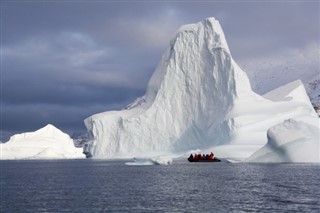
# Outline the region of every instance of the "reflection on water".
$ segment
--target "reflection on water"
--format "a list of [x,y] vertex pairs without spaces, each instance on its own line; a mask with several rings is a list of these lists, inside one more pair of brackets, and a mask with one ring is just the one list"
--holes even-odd
[[1,212],[200,212],[239,212],[243,211],[264,212],[288,211],[293,212],[320,212],[320,166],[316,164],[242,164],[220,163],[189,163],[185,160],[174,161],[172,166],[126,166],[124,161],[68,160],[70,161],[1,161]]

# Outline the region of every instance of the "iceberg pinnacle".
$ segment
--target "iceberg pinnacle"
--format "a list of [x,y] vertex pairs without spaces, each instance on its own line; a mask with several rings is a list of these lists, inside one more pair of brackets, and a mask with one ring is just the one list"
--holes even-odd
[[[174,35],[168,47],[148,84],[146,94],[138,99],[123,110],[106,112],[94,115],[86,119],[85,123],[93,142],[84,150],[96,158],[133,157],[148,153],[174,153],[197,149],[204,149],[214,146],[232,144],[246,144],[255,145],[254,151],[260,148],[266,141],[266,132],[269,127],[277,123],[278,119],[262,123],[253,144],[248,141],[241,140],[244,126],[257,124],[260,120],[265,120],[271,114],[262,114],[258,116],[249,116],[252,111],[251,106],[265,105],[265,109],[280,107],[273,105],[272,101],[259,96],[252,91],[249,80],[246,75],[232,58],[222,29],[218,21],[213,18],[209,18],[199,23],[182,26]],[[221,155],[225,154],[225,149],[221,149]],[[287,118],[288,114],[282,117]],[[246,157],[252,154],[248,153]]]

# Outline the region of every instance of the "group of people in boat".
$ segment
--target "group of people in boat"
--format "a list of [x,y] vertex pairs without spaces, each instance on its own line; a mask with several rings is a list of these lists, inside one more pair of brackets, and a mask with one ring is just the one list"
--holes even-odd
[[212,151],[209,156],[209,154],[201,154],[203,155],[199,154],[190,154],[189,158],[187,159],[196,161],[199,160],[214,160],[215,157]]

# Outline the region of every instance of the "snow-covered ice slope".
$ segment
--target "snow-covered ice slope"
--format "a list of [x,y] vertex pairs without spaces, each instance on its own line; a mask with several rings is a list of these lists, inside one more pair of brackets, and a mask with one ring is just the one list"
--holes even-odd
[[319,128],[301,121],[300,122],[290,119],[279,124],[274,126],[268,130],[268,141],[266,145],[262,148],[253,154],[250,158],[245,161],[249,162],[316,162],[320,163],[320,133]]
[[12,136],[9,141],[3,144],[0,144],[1,148],[1,156],[0,156],[2,160],[9,159],[56,159],[79,158],[84,158],[83,149],[75,147],[73,141],[69,136],[50,124],[34,132],[23,133]]
[[[300,100],[295,92],[292,99],[275,102],[255,94],[252,90],[248,79],[246,75],[232,58],[222,29],[218,21],[213,18],[209,18],[201,22],[181,27],[172,38],[170,45],[149,82],[145,96],[139,98],[124,110],[106,112],[94,115],[85,120],[85,124],[93,141],[88,147],[87,151],[91,153],[94,158],[132,157],[147,153],[163,154],[168,153],[179,153],[197,149],[204,149],[215,146],[216,153],[221,157],[238,157],[243,158],[248,157],[255,151],[262,147],[267,141],[266,132],[272,126],[288,118],[307,117],[313,122],[317,117],[309,102]],[[302,96],[303,100],[309,98]]]
[[229,114],[233,123],[233,128],[230,133],[233,139],[229,144],[219,146],[214,149],[217,156],[221,156],[229,158],[238,158],[243,159],[248,157],[253,154],[256,150],[267,142],[267,132],[269,128],[288,119],[293,118],[299,121],[303,121],[313,126],[318,127],[319,125],[319,120],[308,98],[307,94],[301,81],[295,81],[273,90],[256,100],[248,97],[244,99],[237,99],[233,108]]

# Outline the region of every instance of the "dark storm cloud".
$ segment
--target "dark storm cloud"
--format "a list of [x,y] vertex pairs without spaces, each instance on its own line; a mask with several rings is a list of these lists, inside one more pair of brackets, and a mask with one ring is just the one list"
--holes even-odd
[[87,106],[93,104],[105,104],[105,105],[116,102],[125,105],[127,101],[133,101],[135,97],[143,96],[144,90],[121,88],[104,87],[100,88],[79,86],[80,85],[67,85],[59,84],[61,85],[51,84],[52,85],[44,84],[34,84],[26,87],[22,85],[14,86],[6,86],[4,84],[2,101],[6,103],[13,104],[39,104],[37,103],[46,104],[57,104],[83,106]]
[[92,112],[98,113],[107,110],[111,110],[122,107],[121,105],[111,104],[107,106],[98,104],[91,104],[90,106],[80,107],[76,105],[37,104],[25,104],[21,105],[9,104],[4,104],[3,107],[6,113],[4,113],[2,117],[3,121],[2,122],[6,124],[7,131],[14,132],[30,131],[34,131],[48,124],[48,120],[55,126],[71,133],[74,131],[83,131],[83,127],[78,124],[83,124],[83,120],[93,114]]
[[137,97],[143,95],[148,81],[169,42],[171,36],[181,25],[200,21],[207,17],[214,16],[219,20],[225,32],[231,52],[236,60],[247,61],[267,57],[271,60],[278,57],[277,53],[304,50],[312,44],[319,45],[319,2],[283,2],[267,1],[261,2],[251,1],[237,2],[233,1],[219,2],[142,2],[74,1],[1,1],[2,40],[1,47],[1,87],[2,121],[0,132],[34,130],[48,123],[53,123],[63,130],[74,131],[84,129],[82,120],[87,116],[110,109],[120,109]]
[[[15,47],[7,48],[3,48],[3,81],[2,79],[3,90],[2,101],[10,103],[22,104],[27,103],[38,103],[71,104],[84,105],[98,102],[100,103],[121,102],[132,99],[132,97],[143,94],[144,86],[140,85],[135,86],[134,84],[126,80],[125,68],[118,67],[110,62],[108,50],[98,48],[86,37],[77,34],[72,36],[72,39],[65,35],[66,38],[50,39],[50,42],[38,40],[28,41]],[[136,72],[137,74],[131,78],[132,81],[140,75]]]

